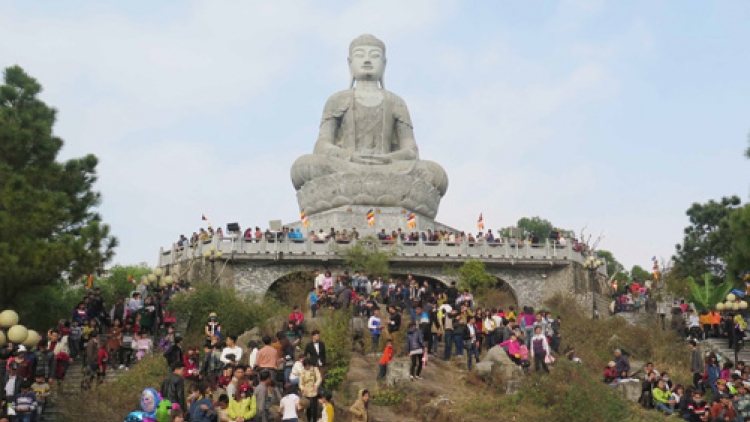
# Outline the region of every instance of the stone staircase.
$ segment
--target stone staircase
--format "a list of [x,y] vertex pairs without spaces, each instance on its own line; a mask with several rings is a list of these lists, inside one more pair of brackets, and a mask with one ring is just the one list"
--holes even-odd
[[[734,363],[735,359],[735,351],[729,348],[727,339],[723,338],[710,338],[701,342],[704,347],[704,350],[708,351],[712,351],[721,356],[726,360]],[[746,362],[750,362],[750,348],[746,347],[739,351],[738,356],[738,360]]]
[[[63,420],[60,410],[59,404],[62,402],[69,402],[78,400],[83,398],[86,393],[81,389],[81,385],[84,378],[83,364],[82,357],[77,357],[69,367],[64,381],[53,386],[53,392],[51,398],[53,405],[46,407],[43,416],[45,422],[55,422]],[[104,382],[107,383],[116,381],[128,370],[124,369],[119,369],[119,364],[113,367],[109,367]],[[184,335],[187,330],[189,322],[189,316],[185,315],[180,315],[177,319],[175,326],[175,332]],[[97,382],[95,379],[92,383],[91,389],[97,389]],[[131,363],[131,368],[138,363],[135,357]],[[157,350],[155,353],[162,353]]]

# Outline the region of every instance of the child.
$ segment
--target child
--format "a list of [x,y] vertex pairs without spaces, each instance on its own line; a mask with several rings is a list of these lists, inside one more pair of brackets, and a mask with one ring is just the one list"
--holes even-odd
[[285,392],[285,396],[281,400],[279,406],[279,411],[282,417],[282,422],[298,422],[298,416],[297,412],[303,408],[300,404],[300,399],[296,392],[297,390],[296,386],[289,386]]
[[321,394],[320,393],[318,400],[321,405],[322,409],[322,413],[319,422],[334,422],[334,408],[331,401],[332,399],[332,392],[326,392]]
[[45,378],[43,374],[36,374],[36,381],[31,385],[31,389],[35,395],[37,403],[36,411],[37,415],[36,420],[41,421],[44,412],[46,400],[49,395],[50,391],[50,386]]
[[16,422],[31,422],[37,406],[37,401],[35,396],[31,389],[31,381],[27,380],[22,382],[21,387],[21,392],[13,397],[12,408],[16,415]]
[[393,359],[393,345],[392,340],[387,340],[385,348],[382,356],[379,363],[380,370],[376,380],[381,380],[386,376],[387,368],[388,363]]
[[183,411],[180,409],[174,409],[170,411],[170,417],[169,422],[184,422],[184,418]]
[[145,332],[140,332],[140,338],[137,342],[136,346],[137,350],[137,360],[141,360],[145,356],[151,352],[152,343],[148,336]]
[[69,341],[70,355],[71,358],[74,359],[78,356],[81,350],[81,343],[83,331],[79,324],[78,320],[73,320],[70,329]]
[[107,364],[108,364],[109,354],[107,351],[106,343],[101,342],[98,353],[97,358],[97,380],[99,384],[103,383],[106,376]]

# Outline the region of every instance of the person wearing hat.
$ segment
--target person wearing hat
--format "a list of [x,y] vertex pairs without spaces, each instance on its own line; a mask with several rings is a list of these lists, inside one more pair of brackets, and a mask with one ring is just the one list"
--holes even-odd
[[221,340],[221,326],[216,312],[211,312],[204,330],[206,336],[209,341],[212,335],[216,335]]
[[618,378],[617,372],[615,367],[616,365],[614,361],[610,361],[607,366],[604,370],[604,382],[607,384],[611,384],[617,380]]

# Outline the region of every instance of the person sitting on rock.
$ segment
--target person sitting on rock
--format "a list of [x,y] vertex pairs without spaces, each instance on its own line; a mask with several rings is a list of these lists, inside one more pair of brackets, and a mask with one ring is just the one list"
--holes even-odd
[[671,416],[674,412],[675,405],[675,401],[673,400],[669,391],[665,384],[664,380],[660,379],[657,383],[656,387],[652,391],[652,395],[655,409],[664,413]]

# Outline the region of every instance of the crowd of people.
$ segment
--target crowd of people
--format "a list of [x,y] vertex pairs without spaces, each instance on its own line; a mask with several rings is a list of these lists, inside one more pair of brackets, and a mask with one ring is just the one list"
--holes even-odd
[[[383,243],[406,242],[445,243],[451,245],[458,245],[465,243],[472,245],[485,243],[494,246],[508,244],[513,246],[540,245],[547,239],[557,246],[564,247],[570,244],[574,251],[588,254],[588,246],[574,238],[566,238],[559,236],[542,238],[537,233],[528,233],[522,236],[510,237],[493,233],[492,229],[485,231],[479,231],[475,234],[463,231],[455,232],[446,230],[406,231],[400,228],[389,231],[382,229],[374,236]],[[211,225],[195,232],[189,237],[181,234],[175,245],[180,248],[218,237],[219,239],[240,237],[247,242],[259,242],[263,239],[267,242],[283,242],[287,240],[293,242],[302,242],[309,240],[318,243],[334,242],[339,243],[349,243],[360,238],[360,233],[354,226],[351,230],[345,229],[338,229],[331,227],[328,232],[323,229],[313,230],[305,233],[299,228],[282,227],[280,231],[272,231],[269,227],[264,231],[259,227],[242,230],[237,226],[237,230],[224,232],[221,227],[214,229]]]
[[173,314],[166,310],[167,301],[180,290],[178,283],[168,287],[156,289],[148,292],[145,286],[139,286],[127,300],[120,296],[108,310],[99,288],[88,291],[77,306],[72,310],[69,318],[60,319],[57,326],[50,328],[36,346],[27,348],[22,344],[7,343],[0,351],[0,377],[3,387],[0,397],[0,422],[38,422],[42,420],[45,408],[53,404],[52,399],[64,381],[75,360],[80,358],[84,375],[80,388],[85,391],[103,382],[109,368],[127,370],[133,361],[141,359],[154,351],[155,346],[152,339],[163,330],[173,330],[170,326],[176,321]]
[[[209,314],[204,328],[205,342],[202,347],[185,347],[183,338],[175,331],[176,316],[167,309],[168,301],[182,289],[178,284],[150,290],[141,284],[128,299],[121,297],[110,307],[106,307],[97,288],[87,293],[70,316],[49,330],[33,351],[10,344],[0,351],[0,379],[4,380],[3,398],[11,405],[0,408],[0,421],[23,422],[40,421],[55,386],[61,382],[74,360],[80,356],[85,376],[81,387],[84,391],[103,381],[108,369],[128,370],[132,363],[152,353],[163,354],[171,371],[158,388],[162,398],[171,404],[170,421],[267,422],[278,417],[285,421],[333,422],[332,392],[323,389],[328,361],[324,333],[306,330],[307,318],[316,318],[321,308],[351,314],[352,343],[379,363],[372,377],[378,381],[387,377],[390,363],[398,356],[408,356],[410,380],[420,382],[429,356],[445,360],[464,359],[470,371],[491,348],[500,348],[524,373],[547,373],[556,356],[580,363],[572,346],[560,352],[562,318],[528,307],[479,307],[469,290],[422,281],[408,274],[404,279],[372,277],[361,271],[333,275],[330,271],[316,271],[308,296],[309,315],[296,306],[282,329],[241,345],[236,334],[224,332],[217,312]],[[695,341],[689,343],[693,351],[691,370],[695,373],[693,386],[673,384],[667,373],[648,366],[642,382],[642,404],[668,414],[677,414],[690,421],[740,420],[750,416],[749,370],[741,361],[734,367],[713,354],[702,356]],[[744,336],[745,324],[741,317],[706,312],[699,316],[678,301],[672,308],[687,333],[696,340],[711,336],[726,336],[731,343]],[[618,350],[604,373],[605,382],[614,386],[632,377],[626,353]],[[358,421],[369,421],[369,392],[364,390],[349,411]]]
[[[641,391],[639,402],[643,407],[679,417],[690,422],[739,422],[750,421],[750,369],[741,359],[735,363],[711,351],[701,351],[699,342],[710,337],[727,339],[729,349],[733,349],[745,338],[747,326],[741,312],[706,310],[698,313],[683,300],[673,302],[669,311],[672,315],[670,327],[679,333],[680,338],[686,338],[690,354],[690,370],[693,374],[692,383],[682,384],[674,382],[667,371],[658,371],[652,362],[647,363],[640,378],[634,377],[627,355],[620,349],[614,351],[615,358],[604,369],[604,382],[614,387],[624,382],[640,381]],[[669,312],[664,310],[656,310],[660,314]]]

